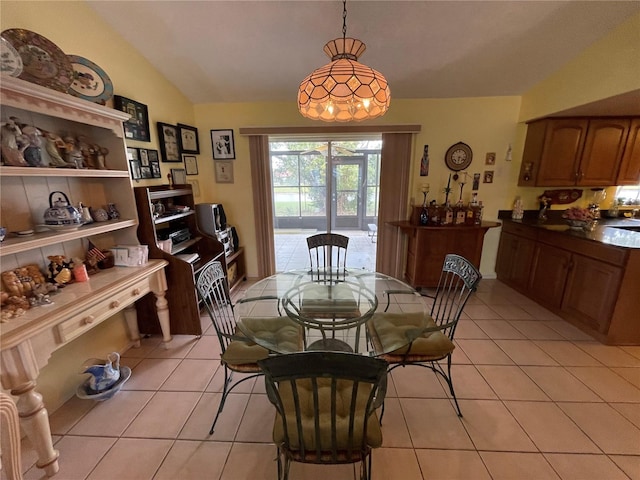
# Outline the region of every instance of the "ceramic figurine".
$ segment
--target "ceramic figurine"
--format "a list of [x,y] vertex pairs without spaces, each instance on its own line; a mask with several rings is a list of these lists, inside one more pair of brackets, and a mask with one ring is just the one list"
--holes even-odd
[[78,146],[75,139],[69,136],[63,138],[65,146],[65,157],[67,163],[73,163],[75,167],[80,169],[85,168],[83,155]]
[[28,139],[28,144],[23,153],[25,159],[29,166],[36,167],[44,166],[43,164],[41,150],[42,142],[41,138],[43,133],[38,129],[36,127],[27,125],[22,128],[23,133]]
[[112,387],[120,378],[120,367],[119,363],[120,359],[120,355],[116,352],[112,352],[107,357],[106,363],[102,365],[92,365],[85,369],[83,373],[89,373],[91,376],[89,380],[89,390],[95,393],[100,393]]
[[83,162],[85,166],[92,169],[97,168],[94,164],[93,158],[93,152],[91,146],[87,143],[85,135],[78,135],[76,138],[76,147],[80,152],[83,158]]
[[95,153],[95,162],[96,168],[103,170],[107,169],[106,162],[106,155],[110,152],[106,147],[102,147],[98,145],[93,145]]
[[112,220],[115,219],[119,219],[120,215],[114,203],[109,203],[106,210],[108,215],[108,219]]
[[28,166],[23,154],[28,145],[28,138],[22,132],[17,122],[15,117],[11,117],[9,121],[2,126],[0,131],[2,160],[8,165],[13,166]]
[[63,255],[55,255],[47,257],[51,261],[48,266],[48,281],[58,286],[62,286],[72,280],[71,263],[67,261]]
[[60,167],[75,168],[75,164],[66,162],[62,157],[60,152],[66,152],[66,146],[61,137],[51,132],[45,132],[44,136],[45,140],[45,150],[49,157],[49,166],[54,167]]

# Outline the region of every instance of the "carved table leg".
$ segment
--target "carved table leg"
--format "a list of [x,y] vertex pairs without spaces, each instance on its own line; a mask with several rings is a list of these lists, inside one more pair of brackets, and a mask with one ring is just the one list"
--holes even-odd
[[168,303],[165,297],[165,291],[153,291],[156,298],[156,308],[159,321],[163,336],[163,341],[166,349],[168,347],[169,343],[172,339],[170,332],[170,319],[169,314]]
[[137,319],[137,314],[135,304],[127,306],[123,311],[127,326],[130,340],[132,341],[135,348],[139,348],[141,344],[140,338],[141,339],[138,326]]
[[0,392],[0,450],[2,453],[2,458],[8,480],[22,480],[21,461],[21,455],[19,418],[16,406],[10,396]]
[[22,427],[31,441],[37,453],[38,458],[36,466],[45,470],[47,476],[52,476],[59,471],[58,460],[59,453],[53,447],[47,410],[44,406],[41,395],[35,389],[39,370],[31,344],[28,340],[17,346],[1,352],[2,367],[1,378],[3,388],[11,388],[11,393],[18,397],[17,406]]

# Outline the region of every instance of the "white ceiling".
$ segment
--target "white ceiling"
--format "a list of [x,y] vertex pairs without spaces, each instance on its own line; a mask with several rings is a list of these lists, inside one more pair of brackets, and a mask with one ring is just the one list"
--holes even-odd
[[[348,0],[347,5],[347,35],[361,40],[368,46],[360,61],[384,74],[389,82],[393,98],[433,98],[520,95],[544,79],[640,10],[639,1],[378,1]],[[194,103],[225,102],[295,101],[299,82],[313,70],[329,62],[322,49],[327,41],[342,36],[342,2],[335,0],[313,1],[112,1],[88,1],[92,8]],[[640,51],[640,32],[636,48]]]

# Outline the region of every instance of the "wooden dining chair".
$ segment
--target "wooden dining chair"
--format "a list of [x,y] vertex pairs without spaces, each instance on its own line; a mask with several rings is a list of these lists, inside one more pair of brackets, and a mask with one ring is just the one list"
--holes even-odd
[[382,445],[382,431],[375,411],[383,402],[386,390],[387,363],[382,360],[367,356],[333,352],[305,352],[296,354],[275,356],[257,362],[264,371],[268,398],[276,409],[273,438],[278,454],[278,479],[288,479],[291,462],[322,464],[337,464],[360,463],[360,479],[371,479],[371,450]]
[[346,259],[349,237],[334,233],[320,233],[307,238],[311,269],[312,273],[316,273],[319,279],[323,274],[330,273],[344,276],[346,267]]
[[[230,392],[238,385],[248,380],[262,375],[262,371],[256,362],[269,356],[269,350],[251,341],[237,327],[234,310],[230,297],[226,276],[220,261],[210,261],[199,272],[196,282],[196,288],[200,299],[211,319],[218,338],[221,350],[221,363],[224,369],[224,377],[223,390],[217,411],[209,433],[210,435],[214,433],[215,426]],[[298,352],[304,349],[302,327],[287,317],[275,316],[262,318],[253,318],[252,321],[263,331],[266,336],[279,344],[282,351]],[[245,374],[241,379],[232,384],[232,376],[234,372]]]
[[[414,365],[427,367],[446,380],[459,417],[462,415],[455,393],[451,373],[451,359],[455,346],[453,341],[458,321],[470,296],[476,289],[482,277],[476,267],[464,257],[449,253],[445,258],[440,278],[431,309],[425,323],[424,314],[398,311],[389,312],[389,302],[383,313],[375,313],[367,325],[367,332],[375,353],[390,364],[389,371],[401,366]],[[400,338],[414,338],[407,346],[390,352],[386,345],[397,345]],[[389,296],[415,293],[411,290],[399,291],[388,292]],[[446,372],[440,361],[446,359]]]

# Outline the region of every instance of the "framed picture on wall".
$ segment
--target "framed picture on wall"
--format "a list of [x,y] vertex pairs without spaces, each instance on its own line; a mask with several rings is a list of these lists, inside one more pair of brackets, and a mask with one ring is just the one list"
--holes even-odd
[[142,178],[139,161],[131,160],[130,159],[129,164],[130,164],[131,176],[133,180],[138,180]]
[[214,160],[222,160],[235,159],[235,147],[234,143],[233,130],[229,129],[224,130],[210,130],[213,155]]
[[114,108],[129,114],[131,118],[124,122],[125,137],[128,139],[141,141],[150,142],[149,120],[147,106],[143,104],[122,96],[114,95]]
[[198,132],[197,128],[179,123],[177,126],[179,131],[180,149],[181,153],[194,154],[200,154]]
[[186,176],[185,169],[176,169],[172,168],[170,170],[173,181],[173,184],[186,184]]
[[183,155],[183,160],[185,165],[186,175],[198,175],[198,169],[197,160],[196,156],[192,155]]
[[147,149],[147,153],[149,164],[152,174],[152,178],[161,178],[161,172],[159,160],[158,151],[157,150]]
[[217,183],[234,183],[234,176],[233,161],[214,161],[215,169],[215,178]]
[[157,122],[157,126],[161,153],[163,162],[181,162],[182,160],[180,154],[178,137],[179,133],[177,126],[159,122]]

